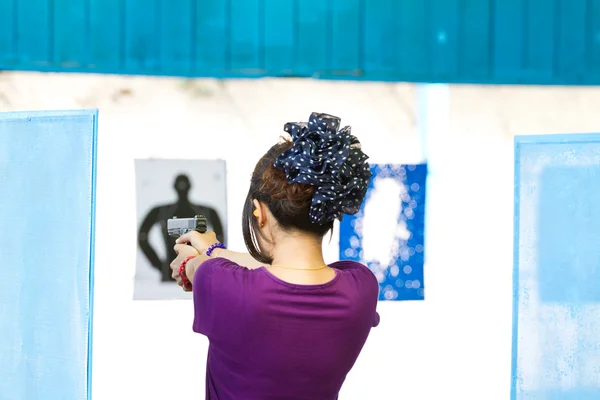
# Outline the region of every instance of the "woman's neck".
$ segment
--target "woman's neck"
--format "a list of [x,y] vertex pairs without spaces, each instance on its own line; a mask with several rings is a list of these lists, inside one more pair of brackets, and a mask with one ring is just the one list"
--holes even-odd
[[296,269],[318,268],[325,265],[322,249],[322,239],[304,235],[287,235],[284,237],[278,238],[272,251],[273,266],[279,266]]
[[323,256],[322,247],[322,240],[313,237],[301,235],[287,237],[278,239],[272,251],[273,264],[268,268],[270,272],[278,278],[289,283],[303,285],[316,285],[325,284],[335,278],[336,274],[335,270],[326,266]]

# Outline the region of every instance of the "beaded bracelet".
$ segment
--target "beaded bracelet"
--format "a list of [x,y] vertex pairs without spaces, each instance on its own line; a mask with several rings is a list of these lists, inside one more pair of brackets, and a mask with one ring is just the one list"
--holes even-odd
[[216,248],[226,249],[225,245],[221,243],[217,242],[212,245],[207,249],[206,254],[209,257]]
[[180,265],[179,270],[179,274],[182,280],[183,284],[185,288],[190,289],[192,288],[192,284],[187,276],[186,271],[186,266],[189,261],[194,258],[196,257],[194,256],[188,256]]

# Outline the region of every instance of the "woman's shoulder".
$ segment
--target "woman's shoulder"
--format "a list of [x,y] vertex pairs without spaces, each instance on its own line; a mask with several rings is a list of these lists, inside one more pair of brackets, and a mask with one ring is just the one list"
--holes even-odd
[[241,274],[252,271],[252,270],[240,265],[237,263],[228,259],[224,258],[217,257],[208,259],[202,263],[201,268],[203,268],[210,271],[211,274],[231,274],[235,275],[237,274]]
[[332,267],[339,269],[347,269],[364,268],[368,269],[368,267],[361,263],[356,261],[348,260],[339,260],[329,264]]
[[377,280],[373,272],[365,265],[359,262],[350,260],[341,260],[333,263],[329,264],[331,267],[367,280],[374,284],[378,286]]
[[350,260],[339,260],[328,265],[331,267],[340,270],[361,273],[368,273],[374,276],[370,269],[365,265],[359,262]]
[[248,268],[229,259],[217,257],[205,260],[199,267],[200,275],[200,279],[209,279],[213,281],[227,282],[229,285],[235,282],[244,283],[251,283],[260,278],[262,274],[258,273],[258,269]]
[[[262,279],[269,275],[261,273],[262,268],[252,269],[242,266],[235,262],[225,258],[212,258],[203,262],[200,268],[200,274],[205,278],[210,278],[212,280],[235,280],[246,283],[252,282],[256,279]],[[341,260],[329,264],[329,266],[339,271],[344,275],[348,276],[352,276],[361,282],[367,282],[378,288],[378,283],[376,278],[372,271],[365,265],[359,262],[348,260]]]

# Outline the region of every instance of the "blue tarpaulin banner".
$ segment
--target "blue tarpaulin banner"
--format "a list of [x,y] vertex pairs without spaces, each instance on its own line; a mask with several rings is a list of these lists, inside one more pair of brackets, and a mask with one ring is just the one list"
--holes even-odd
[[512,400],[600,400],[600,134],[516,136],[515,147],[514,290],[512,376]]
[[90,398],[91,339],[94,237],[97,111],[0,113],[0,400],[46,399],[81,400]]
[[373,174],[363,206],[357,215],[350,216],[345,215],[340,225],[340,258],[346,260],[354,260],[365,264],[373,271],[380,284],[380,300],[424,300],[424,243],[427,164],[411,165],[382,165],[372,164],[371,169]]

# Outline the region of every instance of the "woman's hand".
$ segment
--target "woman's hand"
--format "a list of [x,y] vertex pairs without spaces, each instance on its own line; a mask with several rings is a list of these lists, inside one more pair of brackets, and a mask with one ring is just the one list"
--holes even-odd
[[181,236],[177,239],[176,243],[181,244],[189,243],[199,254],[204,254],[210,246],[218,242],[217,238],[215,233],[211,231],[206,231],[205,233],[201,233],[197,231],[191,231]]
[[[172,276],[176,281],[178,285],[182,287],[186,291],[192,291],[183,286],[183,281],[179,273],[179,268],[182,262],[186,260],[189,257],[197,257],[200,253],[193,247],[188,245],[182,244],[178,244],[174,247],[177,257],[171,262],[170,266],[172,270]],[[190,276],[188,269],[189,262],[186,266],[186,274],[191,283],[193,277],[194,270]]]

